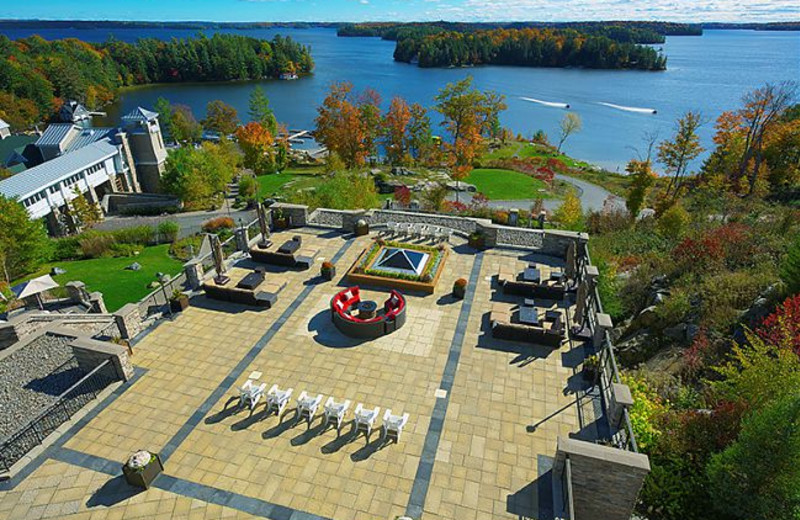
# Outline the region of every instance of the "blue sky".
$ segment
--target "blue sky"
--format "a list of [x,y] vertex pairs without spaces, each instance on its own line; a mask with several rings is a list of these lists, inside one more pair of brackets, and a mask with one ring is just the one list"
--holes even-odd
[[796,0],[470,0],[69,0],[26,0],[18,2],[3,0],[0,4],[0,18],[151,20],[272,21],[436,20],[440,19],[466,21],[528,20],[547,21],[632,19],[651,19],[681,21],[765,21],[800,20],[800,1]]

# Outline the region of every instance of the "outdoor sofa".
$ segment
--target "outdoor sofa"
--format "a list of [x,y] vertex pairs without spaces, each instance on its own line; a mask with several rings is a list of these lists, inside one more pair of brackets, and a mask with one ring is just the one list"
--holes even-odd
[[392,289],[389,297],[384,303],[383,308],[378,310],[373,318],[363,319],[352,312],[361,301],[359,287],[355,286],[339,292],[330,300],[332,321],[339,330],[347,336],[359,338],[376,338],[390,333],[402,327],[406,320],[406,301],[402,294]]

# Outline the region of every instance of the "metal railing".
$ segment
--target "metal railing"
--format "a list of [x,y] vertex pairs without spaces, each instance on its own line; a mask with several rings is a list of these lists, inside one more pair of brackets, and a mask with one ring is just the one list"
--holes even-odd
[[[622,383],[614,351],[614,347],[609,331],[603,331],[602,346],[598,355],[600,373],[599,382],[604,410],[607,414],[613,399],[612,385]],[[632,427],[629,410],[623,409],[620,424],[609,424],[611,431],[611,441],[618,448],[631,451],[638,452],[638,448]],[[588,295],[586,310],[587,323],[593,335],[597,326],[595,318],[597,313],[603,313],[603,308],[597,285]],[[591,265],[591,259],[588,249],[588,245],[584,245],[582,254],[578,256],[578,270],[581,280],[586,276],[586,268]]]
[[46,437],[56,430],[89,402],[95,399],[100,392],[110,384],[119,379],[112,361],[108,358],[64,392],[58,396],[57,400],[39,413],[34,418],[21,428],[0,442],[0,469],[8,472],[13,464],[21,459],[34,448],[42,443]]

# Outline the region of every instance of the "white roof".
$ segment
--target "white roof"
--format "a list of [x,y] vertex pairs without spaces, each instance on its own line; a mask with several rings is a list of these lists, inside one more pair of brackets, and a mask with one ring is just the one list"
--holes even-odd
[[0,193],[8,197],[16,197],[25,198],[30,195],[44,189],[53,184],[117,154],[118,150],[108,138],[88,145],[24,171],[0,181]]
[[159,114],[141,107],[137,107],[137,108],[127,114],[121,118],[123,122],[144,121],[149,121],[157,118]]
[[44,275],[42,276],[17,285],[11,289],[18,299],[20,299],[36,295],[51,289],[59,287],[59,284],[52,279],[50,275]]

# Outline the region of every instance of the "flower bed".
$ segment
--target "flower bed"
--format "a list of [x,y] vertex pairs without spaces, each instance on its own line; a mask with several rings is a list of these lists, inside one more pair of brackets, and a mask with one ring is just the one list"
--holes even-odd
[[[435,247],[391,241],[376,240],[369,248],[365,249],[347,273],[347,281],[357,284],[389,287],[409,291],[417,291],[432,294],[434,290],[442,271],[448,252],[445,247]],[[429,255],[424,268],[420,274],[401,273],[373,267],[380,254],[385,248],[395,248],[423,252]]]

